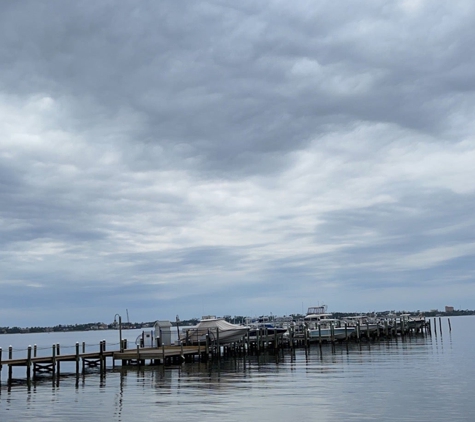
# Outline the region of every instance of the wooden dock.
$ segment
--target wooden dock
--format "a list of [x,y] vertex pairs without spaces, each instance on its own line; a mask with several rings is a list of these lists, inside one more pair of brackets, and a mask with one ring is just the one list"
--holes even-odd
[[101,372],[106,370],[107,364],[107,359],[112,360],[112,367],[119,360],[122,365],[145,365],[147,362],[151,364],[159,364],[180,363],[198,358],[204,360],[206,349],[200,346],[165,346],[153,348],[142,348],[138,347],[133,349],[115,350],[105,350],[105,342],[101,342],[99,346],[99,350],[95,352],[80,352],[79,343],[76,343],[76,352],[72,354],[60,354],[60,346],[57,344],[53,345],[51,355],[47,356],[36,356],[36,348],[28,347],[27,352],[27,356],[23,358],[13,358],[13,349],[10,347],[8,351],[8,358],[3,360],[3,352],[0,347],[0,383],[1,381],[1,373],[4,366],[8,369],[8,381],[13,380],[13,367],[25,367],[27,380],[38,375],[46,373],[55,376],[60,376],[61,362],[75,362],[75,374],[78,375],[87,368],[94,367],[99,368]]
[[[3,351],[0,347],[0,385],[2,378],[2,370],[5,366],[8,371],[8,382],[13,381],[13,367],[24,367],[26,371],[26,380],[29,381],[42,374],[47,374],[57,377],[61,374],[61,362],[71,362],[75,364],[75,370],[71,371],[71,364],[68,368],[68,374],[75,373],[77,377],[88,368],[97,368],[102,373],[106,371],[108,359],[109,366],[115,367],[118,360],[122,366],[130,366],[179,364],[187,361],[191,362],[196,360],[205,361],[211,358],[232,355],[258,354],[265,350],[279,350],[285,348],[310,347],[311,343],[317,343],[321,346],[322,342],[331,342],[332,344],[365,341],[369,342],[414,335],[432,335],[430,320],[426,320],[421,327],[414,329],[402,322],[389,326],[386,322],[383,328],[370,335],[369,329],[363,330],[364,326],[358,328],[354,337],[346,336],[345,340],[326,339],[316,337],[310,338],[307,330],[299,333],[290,328],[287,336],[272,334],[268,334],[267,329],[258,330],[256,338],[251,339],[248,333],[240,342],[229,344],[220,344],[218,335],[213,342],[207,337],[206,344],[192,345],[188,344],[172,345],[157,347],[145,347],[127,348],[127,340],[123,340],[118,350],[106,350],[106,340],[100,342],[98,350],[93,352],[86,352],[86,343],[75,344],[75,353],[67,354],[61,354],[61,348],[59,344],[52,344],[50,356],[37,356],[38,348],[29,346],[26,350],[26,357],[13,357],[13,347],[9,347],[8,351]],[[434,318],[434,331],[437,336],[436,318]],[[442,333],[441,322],[439,318],[440,333]],[[188,338],[181,338],[186,343]]]

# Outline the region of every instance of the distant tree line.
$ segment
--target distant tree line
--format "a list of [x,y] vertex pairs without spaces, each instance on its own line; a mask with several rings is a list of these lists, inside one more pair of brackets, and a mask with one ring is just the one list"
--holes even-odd
[[[109,329],[119,329],[118,322],[107,324],[100,322],[69,325],[64,325],[60,324],[52,327],[38,327],[40,326],[22,328],[17,326],[11,327],[0,327],[0,334],[31,333],[53,332],[76,331],[104,330]],[[452,316],[475,315],[475,310],[455,310],[452,312],[433,310],[431,311],[411,311],[413,312],[399,311],[395,313],[408,313],[412,315],[423,315],[427,317],[444,316]],[[135,323],[126,322],[121,325],[122,330],[153,327],[155,321]],[[235,316],[225,315],[223,318],[227,321],[236,324],[246,324],[249,318],[246,316]],[[178,320],[179,326],[195,326],[199,321],[198,317],[185,320]],[[354,313],[332,312],[334,318],[339,318],[356,315]],[[383,311],[381,312],[367,313],[364,315],[376,315],[383,316],[389,314],[391,311]],[[306,315],[298,314],[292,314],[288,316],[295,320],[301,319]],[[176,321],[170,321],[173,326],[176,326]]]

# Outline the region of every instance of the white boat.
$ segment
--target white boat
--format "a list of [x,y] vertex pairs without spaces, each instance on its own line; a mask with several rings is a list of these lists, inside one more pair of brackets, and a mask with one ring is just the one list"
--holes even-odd
[[247,334],[249,327],[240,325],[232,324],[222,318],[218,318],[215,316],[204,316],[196,326],[192,327],[185,331],[185,338],[182,338],[182,341],[191,344],[206,343],[207,336],[210,342],[215,342],[219,341],[219,344],[226,344],[236,342],[242,339]]
[[332,314],[326,312],[326,305],[322,305],[320,306],[308,308],[307,314],[304,318],[304,322],[307,327],[309,338],[313,340],[317,339],[328,340],[334,339],[338,340],[350,337],[356,328],[349,326],[344,321],[334,318]]

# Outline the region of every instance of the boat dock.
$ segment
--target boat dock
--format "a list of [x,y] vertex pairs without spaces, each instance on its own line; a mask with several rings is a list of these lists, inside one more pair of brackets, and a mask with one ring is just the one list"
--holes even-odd
[[[19,353],[10,346],[7,351],[0,350],[0,385],[2,381],[2,369],[8,369],[7,383],[11,384],[13,380],[13,367],[25,367],[27,382],[43,374],[59,377],[61,373],[61,363],[69,362],[66,373],[79,375],[84,373],[89,368],[99,369],[102,374],[108,368],[115,367],[117,362],[122,366],[135,366],[180,364],[184,362],[204,361],[225,356],[242,356],[248,354],[258,354],[265,351],[275,351],[303,347],[307,348],[314,344],[331,343],[333,347],[337,344],[356,342],[374,342],[402,338],[409,336],[432,335],[432,330],[437,337],[437,327],[435,317],[432,329],[430,319],[425,320],[423,324],[413,328],[403,321],[398,324],[389,325],[385,324],[382,328],[372,332],[368,329],[364,331],[364,325],[360,326],[352,336],[348,335],[342,339],[335,338],[311,337],[308,330],[302,332],[296,331],[291,326],[286,334],[269,334],[266,328],[259,329],[256,336],[251,338],[248,333],[238,342],[220,344],[218,332],[216,337],[207,336],[204,344],[189,344],[186,337],[182,337],[178,344],[145,347],[142,343],[133,348],[127,348],[127,340],[121,340],[120,347],[116,350],[106,350],[106,340],[100,342],[98,350],[91,352],[86,352],[86,343],[76,343],[74,353],[61,354],[61,347],[58,343],[52,345],[48,356],[38,356],[37,346],[27,348],[25,357],[12,356]],[[442,332],[441,322],[439,317],[440,334]]]
[[50,374],[54,376],[59,376],[61,372],[61,362],[75,362],[75,372],[77,376],[87,368],[98,368],[103,372],[107,366],[107,360],[112,361],[112,366],[116,366],[116,361],[120,361],[122,365],[144,365],[148,362],[152,364],[167,364],[193,360],[197,358],[203,359],[206,348],[198,346],[166,346],[151,348],[142,348],[138,346],[134,349],[112,350],[106,350],[106,341],[99,343],[99,351],[89,352],[80,351],[80,345],[76,342],[76,352],[72,354],[60,354],[60,344],[52,345],[50,356],[37,356],[36,347],[28,347],[26,358],[13,358],[13,347],[8,348],[8,358],[4,359],[4,352],[0,347],[0,380],[3,367],[8,368],[8,381],[13,380],[13,367],[24,367],[26,371],[26,381],[41,374]]

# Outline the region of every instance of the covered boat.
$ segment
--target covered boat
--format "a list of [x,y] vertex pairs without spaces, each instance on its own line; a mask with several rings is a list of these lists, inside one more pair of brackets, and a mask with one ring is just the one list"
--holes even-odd
[[204,344],[208,335],[209,342],[218,341],[221,344],[226,344],[236,342],[242,339],[247,334],[249,327],[240,325],[232,324],[221,318],[217,318],[214,316],[204,316],[196,326],[190,328],[185,331],[185,337],[181,340],[188,344],[197,344],[199,343]]

